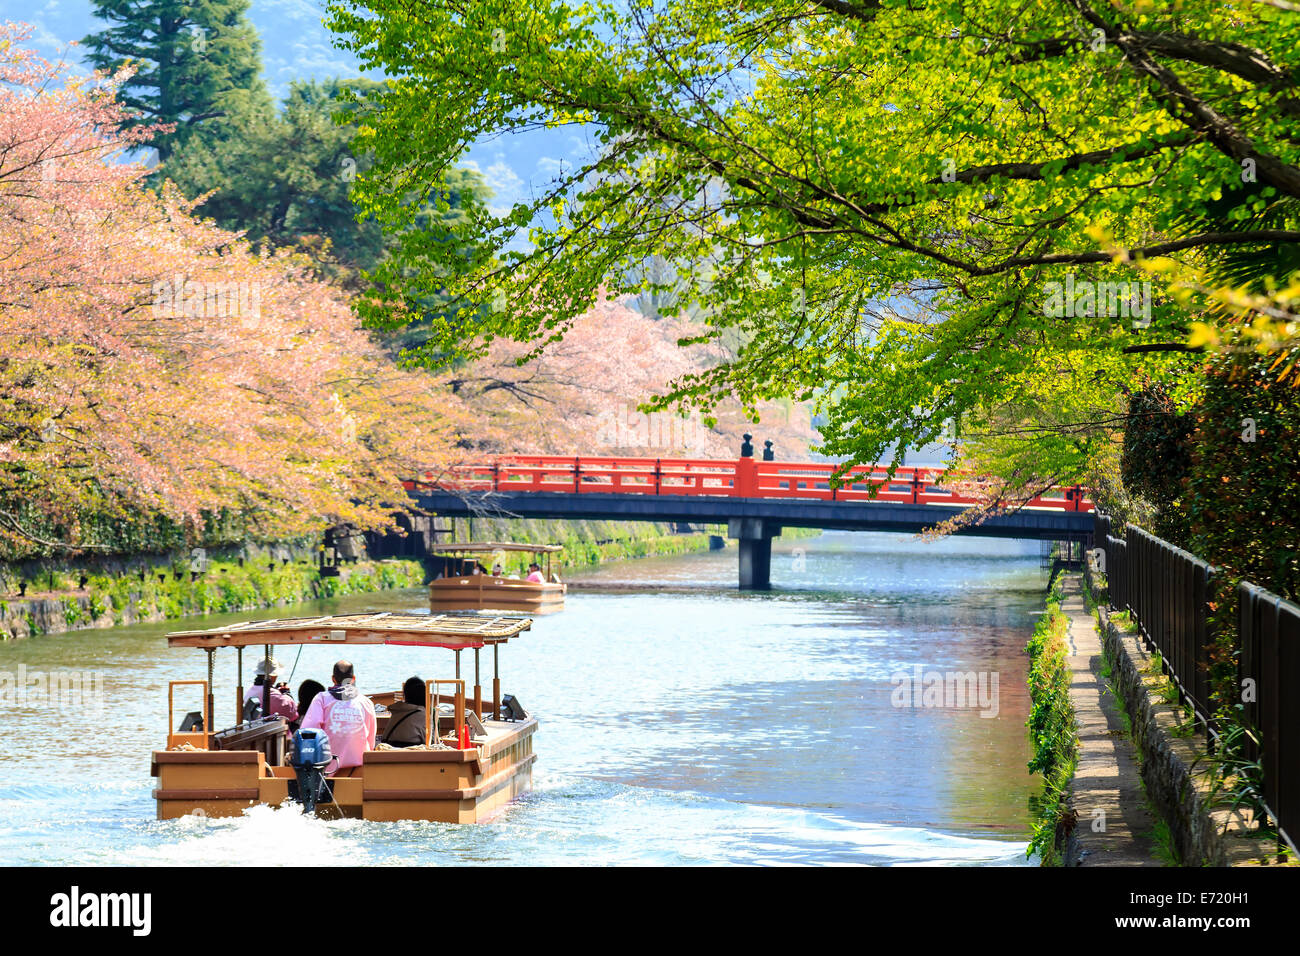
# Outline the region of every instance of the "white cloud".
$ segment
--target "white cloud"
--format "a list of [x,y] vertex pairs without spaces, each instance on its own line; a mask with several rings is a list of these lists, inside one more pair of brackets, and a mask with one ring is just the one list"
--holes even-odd
[[525,200],[525,184],[522,178],[506,163],[502,154],[498,153],[491,164],[484,168],[475,160],[467,160],[465,166],[480,173],[493,193],[492,201],[487,208],[494,216],[503,216],[508,213],[514,204]]
[[545,156],[538,159],[537,164],[537,169],[541,176],[548,180],[560,178],[565,174],[566,166],[569,171],[573,171],[573,163],[561,158]]

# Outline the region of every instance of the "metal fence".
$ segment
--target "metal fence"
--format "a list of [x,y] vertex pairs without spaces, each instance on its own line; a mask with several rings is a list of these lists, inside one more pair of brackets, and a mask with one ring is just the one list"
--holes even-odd
[[1252,741],[1249,756],[1261,759],[1265,802],[1284,831],[1300,838],[1300,607],[1245,581],[1237,589],[1242,699],[1250,725],[1257,729],[1257,739]]
[[[1100,553],[1097,563],[1107,579],[1107,601],[1113,609],[1128,611],[1148,648],[1160,652],[1163,670],[1205,730],[1207,749],[1213,750],[1220,728],[1215,726],[1209,688],[1209,648],[1214,638],[1208,607],[1216,570],[1195,556],[1134,526],[1125,527],[1122,538],[1115,536],[1110,516],[1098,514],[1094,519],[1094,546]],[[1300,607],[1245,581],[1238,586],[1239,679],[1247,724],[1252,730],[1245,757],[1262,761],[1264,802],[1287,842],[1296,847],[1289,834],[1300,833]]]
[[1126,528],[1122,540],[1112,534],[1110,516],[1097,516],[1094,526],[1094,543],[1105,554],[1102,571],[1106,574],[1110,606],[1130,612],[1148,647],[1161,653],[1162,669],[1178,690],[1181,699],[1192,707],[1199,723],[1214,737],[1208,675],[1208,649],[1212,636],[1207,611],[1213,568],[1191,554],[1131,525]]

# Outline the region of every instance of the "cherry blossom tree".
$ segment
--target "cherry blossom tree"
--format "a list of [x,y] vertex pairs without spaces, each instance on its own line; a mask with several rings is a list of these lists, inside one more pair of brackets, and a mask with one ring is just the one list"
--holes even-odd
[[761,403],[761,429],[744,416],[740,403],[723,403],[707,418],[697,413],[685,418],[666,412],[643,412],[638,407],[666,388],[671,381],[716,363],[720,346],[716,341],[682,348],[678,340],[695,338],[700,330],[686,318],[655,318],[631,307],[629,300],[605,301],[576,318],[562,339],[549,342],[534,356],[535,347],[504,340],[495,340],[485,357],[445,376],[449,387],[482,413],[485,425],[480,437],[490,449],[523,453],[643,455],[736,458],[743,431],[755,431],[775,441],[786,459],[805,455],[813,436],[807,409],[795,404]]
[[129,128],[114,96],[125,75],[76,78],[22,48],[23,28],[0,26],[0,545],[13,554],[39,547],[92,547],[83,525],[86,515],[157,513],[201,527],[206,513],[231,509],[248,516],[253,532],[269,536],[303,533],[333,521],[378,524],[404,499],[399,479],[417,469],[441,468],[470,424],[460,403],[427,374],[396,370],[359,327],[340,291],[312,278],[305,259],[265,252],[201,219],[175,191],[149,192],[139,182],[145,171],[125,158],[151,131],[146,127]]

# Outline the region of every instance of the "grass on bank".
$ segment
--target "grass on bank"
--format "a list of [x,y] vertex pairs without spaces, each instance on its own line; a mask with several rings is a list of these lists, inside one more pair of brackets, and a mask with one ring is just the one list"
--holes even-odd
[[1074,823],[1073,814],[1066,805],[1066,794],[1077,764],[1079,746],[1074,711],[1069,695],[1070,677],[1066,640],[1068,620],[1061,610],[1061,574],[1057,574],[1049,589],[1046,608],[1025,648],[1030,660],[1028,682],[1031,698],[1031,710],[1026,723],[1033,748],[1033,755],[1028,765],[1030,772],[1041,774],[1044,783],[1042,793],[1031,798],[1032,837],[1025,855],[1038,853],[1043,866],[1061,865],[1061,849]]

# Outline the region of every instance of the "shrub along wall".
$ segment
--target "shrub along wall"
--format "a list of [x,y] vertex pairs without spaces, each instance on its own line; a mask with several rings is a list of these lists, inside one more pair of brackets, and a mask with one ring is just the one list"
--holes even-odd
[[1043,776],[1043,792],[1031,801],[1033,835],[1026,855],[1038,851],[1043,866],[1061,865],[1061,850],[1073,823],[1064,799],[1066,789],[1073,776],[1077,761],[1078,741],[1074,710],[1069,698],[1070,676],[1065,638],[1069,621],[1061,611],[1061,576],[1057,575],[1050,586],[1045,613],[1040,619],[1026,647],[1030,662],[1028,678],[1032,708],[1027,723],[1034,752],[1027,769]]
[[[342,564],[339,577],[320,578],[315,564],[316,542],[306,540],[271,546],[242,545],[209,550],[208,570],[198,577],[191,575],[186,553],[97,556],[81,567],[46,560],[29,566],[0,568],[0,591],[10,596],[0,602],[0,639],[85,628],[100,627],[293,604],[323,597],[421,585],[426,571],[418,558]],[[476,518],[452,520],[449,541],[488,540],[562,544],[565,549],[554,565],[560,573],[613,560],[709,550],[712,536],[725,535],[725,526],[680,535],[667,523]],[[507,573],[522,572],[531,556],[518,553],[507,555]],[[816,535],[817,531],[794,529],[786,533],[798,537]],[[27,596],[17,596],[17,581],[27,580]]]
[[[342,567],[338,577],[321,577],[315,565],[307,562],[257,563],[212,562],[205,573],[196,577],[185,571],[90,575],[85,588],[0,602],[0,638],[25,637],[43,633],[178,618],[189,615],[219,613],[269,607],[346,594],[416,586],[424,582],[424,566],[416,560],[391,560],[374,562],[368,561]],[[68,584],[66,577],[55,583]]]

